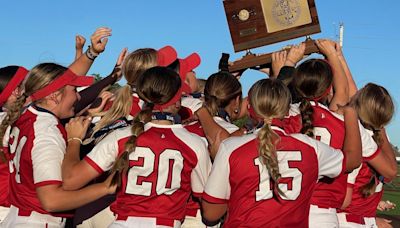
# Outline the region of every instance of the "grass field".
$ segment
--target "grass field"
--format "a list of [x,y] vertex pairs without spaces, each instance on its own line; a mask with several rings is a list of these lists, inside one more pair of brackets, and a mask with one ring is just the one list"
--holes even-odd
[[398,168],[398,172],[397,179],[393,180],[391,184],[386,184],[384,188],[384,193],[383,200],[388,200],[396,204],[397,205],[395,209],[394,210],[384,211],[385,212],[378,211],[377,214],[378,217],[383,217],[392,220],[391,226],[396,227],[400,227],[400,165]]
[[393,183],[387,184],[385,185],[384,189],[384,193],[383,200],[388,200],[396,204],[397,205],[396,209],[388,211],[382,212],[378,211],[378,214],[398,215],[400,215],[400,166],[398,166],[398,174],[396,179],[391,182]]

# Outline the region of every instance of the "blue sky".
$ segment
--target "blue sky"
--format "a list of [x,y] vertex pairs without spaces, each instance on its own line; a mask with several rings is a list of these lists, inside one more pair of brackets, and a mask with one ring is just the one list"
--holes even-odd
[[[90,72],[105,75],[110,72],[121,49],[126,47],[131,51],[143,47],[159,48],[169,44],[176,48],[180,57],[184,57],[193,52],[198,52],[202,58],[202,63],[196,72],[199,77],[205,78],[217,70],[218,62],[222,52],[231,53],[231,60],[241,57],[243,53],[234,53],[222,1],[215,0],[195,1],[180,1],[176,0],[160,1],[149,0],[143,1],[118,0],[114,1],[79,1],[75,0],[61,1],[42,0],[40,1],[4,1],[0,8],[0,66],[13,65],[22,65],[28,68],[42,62],[51,61],[66,65],[73,61],[75,34],[80,34],[88,38],[98,26],[108,26],[114,30],[104,53],[95,62]],[[359,88],[369,82],[374,82],[387,88],[395,100],[396,114],[388,129],[392,143],[400,147],[400,119],[398,114],[400,75],[398,71],[400,48],[399,12],[400,2],[395,0],[387,1],[328,1],[316,0],[322,33],[311,36],[315,38],[324,38],[337,39],[339,21],[345,24],[344,43],[344,52]],[[263,75],[254,71],[247,71],[241,79],[245,91]],[[254,53],[267,53],[277,50],[286,45],[300,42],[302,38],[255,49]]]

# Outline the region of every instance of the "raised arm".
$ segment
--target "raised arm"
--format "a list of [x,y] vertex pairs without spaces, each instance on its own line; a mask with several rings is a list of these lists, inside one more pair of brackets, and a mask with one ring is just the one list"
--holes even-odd
[[127,49],[125,47],[121,52],[113,69],[113,70],[110,75],[87,88],[79,92],[81,99],[76,103],[74,107],[75,109],[75,113],[78,113],[89,105],[95,100],[102,90],[108,86],[113,84],[120,79],[122,75],[121,66],[122,63],[127,53]]
[[91,37],[91,45],[88,49],[88,50],[72,63],[69,67],[75,74],[80,75],[86,75],[94,61],[97,56],[105,50],[106,45],[108,41],[107,37],[111,36],[111,29],[104,27],[102,27],[97,29]]
[[332,40],[320,39],[315,41],[320,51],[327,59],[332,69],[333,73],[333,87],[335,92],[331,101],[329,107],[332,111],[337,111],[340,106],[346,105],[349,101],[349,94],[347,78],[346,79],[345,73],[339,60],[339,58],[336,52],[335,44]]
[[86,41],[86,40],[83,36],[79,35],[76,35],[75,40],[76,38],[75,47],[75,60],[77,60],[81,55],[82,57],[83,52],[83,48]]
[[361,138],[360,134],[359,127],[358,115],[354,108],[349,106],[341,107],[343,110],[345,126],[345,137],[343,147],[342,149],[346,156],[346,168],[347,172],[350,172],[354,169],[360,166],[361,162],[362,154]]
[[343,54],[342,49],[338,43],[335,43],[335,46],[338,57],[347,79],[349,92],[349,98],[351,98],[357,91],[358,90],[355,82],[353,78],[350,70],[346,60]]

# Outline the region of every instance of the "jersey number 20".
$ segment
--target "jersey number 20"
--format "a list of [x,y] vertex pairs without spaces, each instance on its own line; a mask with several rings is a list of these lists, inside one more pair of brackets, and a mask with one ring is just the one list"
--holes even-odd
[[[167,149],[162,152],[159,157],[158,164],[155,164],[155,155],[150,148],[137,147],[135,151],[129,155],[129,161],[138,161],[141,157],[143,160],[143,166],[134,166],[129,169],[126,189],[125,193],[130,194],[146,196],[150,196],[153,184],[156,183],[156,191],[157,195],[165,194],[170,195],[180,188],[181,184],[181,172],[183,168],[183,158],[179,150]],[[149,181],[142,181],[139,185],[138,181],[138,177],[147,177],[153,173],[156,165],[158,166],[157,180],[154,183]]]

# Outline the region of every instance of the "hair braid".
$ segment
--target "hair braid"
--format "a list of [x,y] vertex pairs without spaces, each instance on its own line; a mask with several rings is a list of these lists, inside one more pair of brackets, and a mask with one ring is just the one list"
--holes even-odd
[[273,187],[277,190],[280,195],[285,195],[279,188],[278,183],[281,176],[279,169],[277,156],[276,151],[276,144],[279,137],[271,128],[270,124],[265,124],[260,130],[258,134],[259,144],[258,150],[261,158],[267,169],[269,174],[273,181]]
[[302,126],[301,133],[305,134],[311,137],[314,137],[313,127],[314,129],[313,122],[313,109],[310,102],[304,99],[303,100],[300,104],[299,108],[301,113],[302,122]]
[[144,130],[144,125],[151,120],[151,115],[152,109],[144,109],[134,118],[133,123],[131,130],[132,131],[132,135],[129,139],[125,144],[125,151],[119,156],[111,170],[111,172],[115,174],[111,182],[110,186],[117,184],[119,186],[121,186],[122,178],[122,174],[126,172],[129,167],[129,155],[135,151],[136,145],[136,141],[139,136]]
[[[9,110],[8,110],[5,118],[2,122],[0,126],[0,142],[3,143],[4,139],[4,137],[9,126],[12,126],[17,119],[18,119],[22,112],[22,108],[25,103],[27,96],[24,94],[17,98],[17,99],[11,106]],[[6,156],[4,150],[4,146],[8,146],[6,145],[2,145],[0,150],[0,159],[4,162],[6,162]]]

